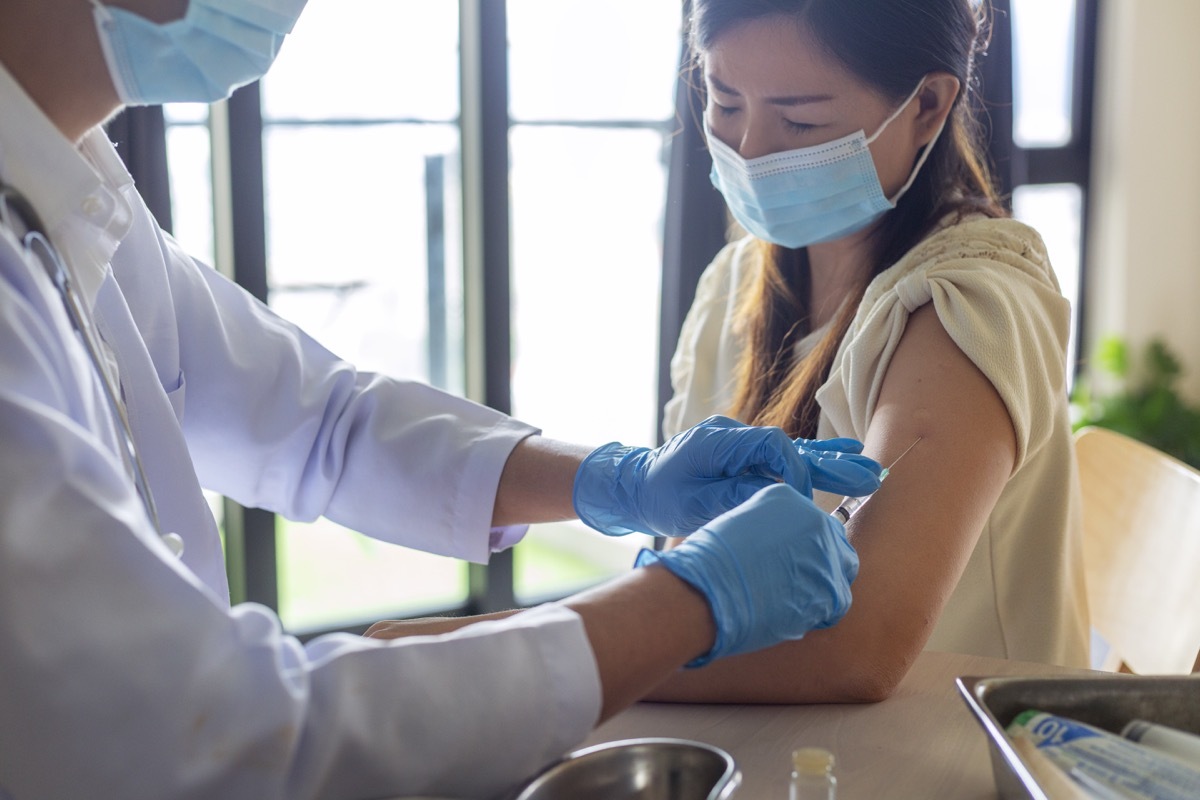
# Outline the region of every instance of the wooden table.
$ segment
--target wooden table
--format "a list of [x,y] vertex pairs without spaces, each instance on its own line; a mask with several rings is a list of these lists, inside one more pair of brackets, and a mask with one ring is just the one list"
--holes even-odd
[[953,679],[959,676],[989,676],[1079,674],[1083,671],[1043,665],[945,653],[923,652],[893,696],[884,702],[866,705],[752,706],[639,703],[605,723],[590,736],[584,746],[622,739],[645,737],[674,737],[709,743],[731,753],[743,773],[743,781],[735,800],[787,800],[791,751],[802,746],[821,746],[835,753],[839,800],[927,800],[996,798],[985,735],[957,692]]

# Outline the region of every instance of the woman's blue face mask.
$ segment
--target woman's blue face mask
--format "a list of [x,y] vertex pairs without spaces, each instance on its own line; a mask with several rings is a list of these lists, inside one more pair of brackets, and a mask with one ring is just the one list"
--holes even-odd
[[713,134],[706,121],[705,128],[714,164],[710,175],[713,185],[721,192],[732,215],[747,232],[763,240],[789,248],[798,248],[839,239],[864,229],[894,207],[911,186],[941,134],[944,123],[923,151],[904,186],[890,198],[885,196],[869,147],[915,98],[924,84],[924,80],[869,138],[863,130],[825,144],[776,153],[748,160]]

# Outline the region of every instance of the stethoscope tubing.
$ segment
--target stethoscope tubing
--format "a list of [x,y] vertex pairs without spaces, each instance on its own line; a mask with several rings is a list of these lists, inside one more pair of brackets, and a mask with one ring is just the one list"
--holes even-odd
[[[131,425],[112,377],[103,364],[101,353],[86,312],[77,295],[64,261],[49,239],[42,221],[30,202],[12,186],[0,182],[0,222],[11,230],[28,253],[40,262],[50,280],[59,292],[67,316],[80,338],[102,386],[107,405],[123,434],[122,458],[134,480],[135,486],[155,531],[161,536],[163,531],[143,463],[135,445]],[[13,211],[25,230],[19,231],[11,220]]]

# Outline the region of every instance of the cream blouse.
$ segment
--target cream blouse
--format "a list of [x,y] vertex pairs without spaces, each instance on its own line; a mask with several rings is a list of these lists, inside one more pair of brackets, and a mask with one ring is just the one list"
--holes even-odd
[[[1088,667],[1088,624],[1081,558],[1079,494],[1068,413],[1065,356],[1071,308],[1062,296],[1038,232],[1015,220],[974,217],[939,229],[872,281],[834,360],[828,381],[818,391],[820,437],[866,437],[887,369],[912,311],[931,301],[947,333],[995,387],[1010,414],[1017,441],[1016,465],[928,642],[926,649]],[[737,365],[746,343],[735,314],[760,264],[753,238],[744,238],[725,247],[703,274],[670,366],[674,395],[665,408],[664,433],[669,436],[731,406]],[[797,344],[802,354],[812,347],[824,331],[816,331]]]

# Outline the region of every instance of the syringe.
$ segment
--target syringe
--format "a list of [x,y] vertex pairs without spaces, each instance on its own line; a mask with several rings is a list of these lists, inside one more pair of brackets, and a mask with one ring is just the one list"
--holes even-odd
[[[857,497],[846,496],[831,514],[839,519],[844,525],[872,495]],[[881,471],[880,478],[881,484],[895,466],[923,437],[919,437],[888,466]]]

